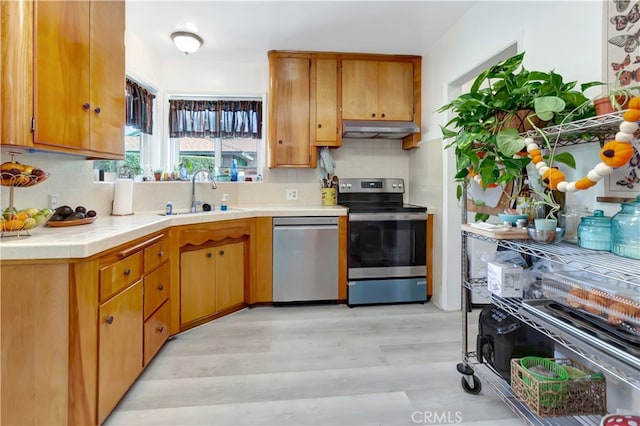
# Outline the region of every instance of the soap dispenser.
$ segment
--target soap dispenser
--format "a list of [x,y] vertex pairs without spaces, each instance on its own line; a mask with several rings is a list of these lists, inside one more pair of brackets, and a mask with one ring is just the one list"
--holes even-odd
[[228,208],[227,203],[229,194],[223,194],[220,207],[221,211],[226,211]]

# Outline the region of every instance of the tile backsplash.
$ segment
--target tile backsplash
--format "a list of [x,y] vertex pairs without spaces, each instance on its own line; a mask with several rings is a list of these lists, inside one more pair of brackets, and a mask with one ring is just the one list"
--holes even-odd
[[[38,207],[47,207],[49,194],[57,194],[59,205],[67,204],[73,207],[80,205],[96,210],[100,216],[110,214],[114,187],[113,182],[94,182],[93,161],[60,154],[38,153],[23,153],[16,161],[38,167],[50,173],[50,178],[34,187],[14,189],[14,203],[17,208]],[[218,189],[212,190],[210,184],[204,182],[196,184],[196,198],[205,202],[212,203],[218,208],[223,194],[229,194],[229,206],[294,205],[320,205],[321,191],[319,180],[321,176],[321,169],[271,169],[265,168],[263,172],[264,182],[218,183]],[[341,148],[330,150],[335,162],[334,174],[340,177],[389,177],[404,178],[408,186],[409,179],[409,153],[401,149],[401,142],[392,140],[345,140]],[[171,200],[175,211],[186,210],[190,207],[191,193],[191,182],[135,182],[133,212],[164,211],[166,202]],[[3,209],[9,205],[9,188],[2,187],[0,203]],[[290,188],[298,189],[298,201],[286,201],[286,191]],[[1,162],[10,160],[8,148],[2,147]]]

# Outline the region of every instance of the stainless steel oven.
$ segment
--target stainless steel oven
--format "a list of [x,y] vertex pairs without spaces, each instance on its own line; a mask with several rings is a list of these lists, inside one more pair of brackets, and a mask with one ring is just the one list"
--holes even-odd
[[426,226],[427,216],[426,212],[398,213],[353,213],[349,214],[348,270],[349,278],[356,279],[426,276]]
[[348,207],[348,301],[349,305],[408,302],[423,302],[427,300],[426,276],[427,240],[427,208],[403,203],[404,185],[403,179],[341,179],[338,191],[338,203]]

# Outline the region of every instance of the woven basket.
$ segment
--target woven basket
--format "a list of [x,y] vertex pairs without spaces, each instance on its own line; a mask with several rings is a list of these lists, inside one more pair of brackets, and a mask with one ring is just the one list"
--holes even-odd
[[[602,379],[567,379],[560,381],[541,380],[521,365],[521,359],[513,358],[511,362],[511,386],[516,396],[528,405],[532,412],[541,417],[575,416],[586,415],[606,415],[606,381]],[[578,377],[576,369],[589,375],[594,373],[575,361],[568,359],[550,359],[548,360],[562,367],[568,366],[572,372],[572,377]]]
[[545,127],[548,123],[547,121],[542,121],[535,115],[535,111],[531,109],[525,109],[523,110],[519,110],[514,113],[501,112],[496,115],[498,123],[495,129],[496,133],[501,130],[509,128],[513,128],[517,130],[521,133],[534,129],[529,120],[529,118],[534,125],[539,128]]

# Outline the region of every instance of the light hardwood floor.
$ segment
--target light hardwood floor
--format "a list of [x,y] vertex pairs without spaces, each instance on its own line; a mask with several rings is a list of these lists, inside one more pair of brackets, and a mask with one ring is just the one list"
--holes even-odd
[[[461,313],[441,311],[428,303],[360,307],[350,308],[344,305],[323,305],[250,308],[181,334],[168,342],[107,420],[106,425],[196,424],[209,425],[405,425],[453,423],[475,425],[519,425],[523,423],[486,387],[479,396],[463,392],[456,366],[461,356]],[[476,323],[470,326],[470,340],[475,341]],[[470,322],[478,316],[475,311]]]

